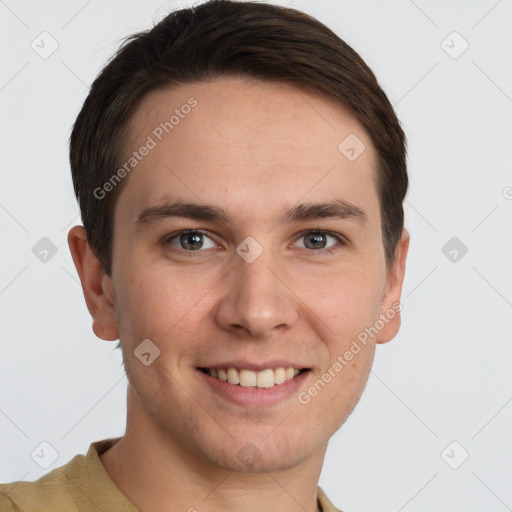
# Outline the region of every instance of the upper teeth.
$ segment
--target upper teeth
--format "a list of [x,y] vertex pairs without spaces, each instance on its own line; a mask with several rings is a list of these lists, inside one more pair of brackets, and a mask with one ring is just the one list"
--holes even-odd
[[281,367],[274,369],[267,369],[257,372],[247,369],[238,369],[234,368],[220,369],[207,369],[211,376],[235,385],[239,385],[243,387],[251,387],[268,388],[292,379],[298,374],[300,370],[292,367],[286,368]]

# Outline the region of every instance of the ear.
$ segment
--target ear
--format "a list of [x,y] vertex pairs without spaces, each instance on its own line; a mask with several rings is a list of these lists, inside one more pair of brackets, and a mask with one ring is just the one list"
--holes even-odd
[[383,344],[393,339],[399,331],[401,320],[400,312],[401,308],[400,302],[402,287],[405,275],[406,259],[408,251],[410,238],[408,231],[403,229],[401,237],[395,250],[395,256],[394,261],[388,273],[387,283],[385,292],[383,296],[379,312],[379,317],[384,323],[384,327],[380,329],[375,339],[376,343]]
[[68,232],[68,243],[74,263],[80,278],[86,303],[93,320],[93,331],[96,336],[104,340],[111,341],[119,339],[119,332],[117,324],[112,281],[110,277],[106,275],[97,257],[89,244],[84,226],[75,226]]

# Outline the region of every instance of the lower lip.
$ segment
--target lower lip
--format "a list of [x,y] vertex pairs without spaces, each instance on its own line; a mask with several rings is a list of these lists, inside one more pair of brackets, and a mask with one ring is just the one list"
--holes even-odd
[[278,384],[268,388],[246,387],[231,384],[226,381],[222,381],[207,374],[199,370],[197,370],[211,388],[218,394],[236,404],[245,407],[268,407],[286,399],[293,395],[297,395],[302,384],[312,371],[307,371],[300,374],[282,384]]

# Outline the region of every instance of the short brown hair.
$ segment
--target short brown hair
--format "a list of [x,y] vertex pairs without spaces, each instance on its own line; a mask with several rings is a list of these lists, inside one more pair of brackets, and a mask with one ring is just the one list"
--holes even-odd
[[151,91],[228,76],[249,77],[264,81],[289,83],[307,92],[315,92],[350,109],[371,138],[378,156],[377,180],[382,222],[382,232],[387,266],[393,262],[395,248],[403,230],[404,214],[402,205],[408,186],[406,163],[406,139],[395,112],[373,73],[358,54],[326,26],[311,16],[294,9],[256,2],[239,2],[228,0],[210,0],[200,5],[172,12],[150,30],[129,36],[95,80],[74,125],[70,139],[70,160],[74,188],[88,240],[107,275],[111,275],[114,207],[123,183],[115,187],[101,200],[93,193],[106,182],[122,164],[122,154],[127,124],[137,103]]

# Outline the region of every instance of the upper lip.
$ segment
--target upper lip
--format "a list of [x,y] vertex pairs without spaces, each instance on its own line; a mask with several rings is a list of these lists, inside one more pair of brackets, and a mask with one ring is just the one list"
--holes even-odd
[[308,369],[308,367],[295,362],[283,360],[274,360],[263,363],[255,364],[256,363],[240,360],[231,360],[229,361],[199,366],[198,368],[221,369],[235,368],[240,369],[248,369],[256,372],[268,369],[285,368],[293,367],[299,369]]

